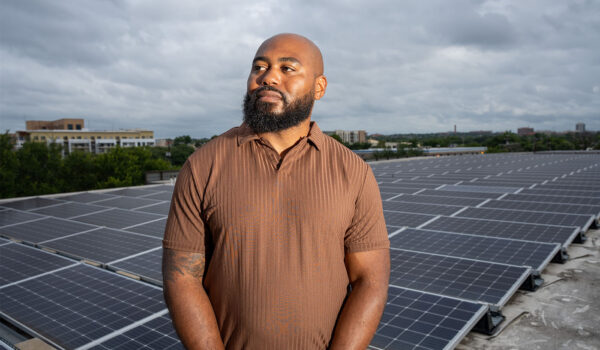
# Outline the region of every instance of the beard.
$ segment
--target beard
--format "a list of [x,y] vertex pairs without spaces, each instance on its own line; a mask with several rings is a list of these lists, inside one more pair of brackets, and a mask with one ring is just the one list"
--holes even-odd
[[[273,87],[269,86],[264,86],[255,90],[251,94],[247,93],[244,98],[243,104],[244,122],[257,133],[274,132],[287,129],[299,124],[310,116],[314,102],[314,92],[313,90],[290,103],[286,97],[280,91]],[[258,100],[258,93],[264,91],[271,91],[278,92],[282,98],[283,108],[282,112],[278,113],[271,112],[274,106],[272,103],[263,102]]]

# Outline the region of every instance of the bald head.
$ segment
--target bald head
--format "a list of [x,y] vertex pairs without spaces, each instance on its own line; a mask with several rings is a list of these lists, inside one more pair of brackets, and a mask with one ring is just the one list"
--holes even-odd
[[312,70],[315,76],[323,75],[324,69],[323,60],[321,52],[317,45],[307,38],[298,34],[286,33],[278,34],[264,41],[257,50],[255,57],[261,57],[263,52],[264,52],[274,48],[283,49],[297,56],[301,56],[303,65]]

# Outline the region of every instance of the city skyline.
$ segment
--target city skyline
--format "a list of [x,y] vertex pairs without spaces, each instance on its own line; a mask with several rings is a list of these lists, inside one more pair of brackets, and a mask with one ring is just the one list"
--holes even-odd
[[8,2],[0,4],[0,130],[22,130],[26,120],[51,120],[65,118],[85,118],[88,129],[105,130],[141,127],[155,130],[157,139],[189,134],[198,137],[211,137],[241,123],[241,104],[251,60],[261,40],[280,32],[297,32],[314,40],[323,52],[329,85],[325,98],[315,104],[313,116],[323,130],[361,129],[380,134],[449,132],[456,123],[459,131],[490,130],[497,132],[529,126],[536,130],[571,131],[579,121],[586,124],[586,130],[600,130],[600,51],[595,43],[600,32],[600,4],[591,2],[498,1],[432,1],[412,3],[364,2],[339,2],[295,4],[271,1],[259,6],[243,2],[229,2],[207,5],[192,0],[174,5],[130,2]]

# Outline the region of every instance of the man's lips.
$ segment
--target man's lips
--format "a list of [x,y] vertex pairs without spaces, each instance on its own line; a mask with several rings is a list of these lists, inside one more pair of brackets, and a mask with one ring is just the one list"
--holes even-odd
[[270,91],[266,90],[268,91],[262,91],[257,94],[258,98],[258,100],[265,102],[278,102],[282,100],[282,96],[278,93],[274,91]]

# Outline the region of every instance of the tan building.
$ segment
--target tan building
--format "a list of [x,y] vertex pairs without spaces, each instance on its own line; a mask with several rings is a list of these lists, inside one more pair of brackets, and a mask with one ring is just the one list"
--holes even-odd
[[82,130],[85,128],[84,123],[84,119],[60,119],[53,121],[26,121],[26,130]]
[[350,131],[344,130],[336,130],[334,133],[339,136],[342,140],[344,142],[348,144],[361,143],[366,143],[367,141],[367,136],[366,131],[362,130],[354,130]]
[[[16,147],[19,148],[27,141],[36,142],[55,143],[63,145],[63,150],[70,153],[75,150],[80,150],[95,153],[103,153],[112,148],[117,146],[126,147],[149,146],[155,146],[154,131],[137,129],[130,130],[108,131],[93,131],[72,129],[68,129],[70,124],[75,129],[79,124],[82,128],[84,124],[82,119],[62,119],[62,120],[50,122],[43,122],[33,121],[33,123],[27,122],[27,131],[17,131]],[[34,130],[28,128],[31,126],[37,126],[42,124],[34,124],[37,123],[46,123],[46,129],[40,129]],[[66,125],[67,129],[58,129],[53,127]]]
[[529,127],[520,127],[522,128],[518,128],[517,133],[520,136],[524,136],[533,135],[534,133],[534,129]]

